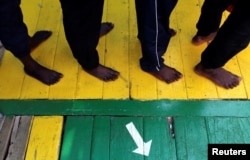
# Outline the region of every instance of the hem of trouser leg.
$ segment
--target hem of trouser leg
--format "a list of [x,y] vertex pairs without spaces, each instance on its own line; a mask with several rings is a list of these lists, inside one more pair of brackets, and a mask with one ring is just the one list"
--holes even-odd
[[[149,67],[146,68],[141,65],[140,64],[141,69],[146,72],[156,72],[160,71],[163,67],[163,65],[159,66],[155,66]],[[149,68],[151,69],[148,69]]]
[[79,62],[79,63],[84,70],[91,70],[97,68],[99,65],[99,63],[98,63],[95,65],[90,66],[86,67],[87,66],[83,65]]
[[207,32],[203,32],[199,30],[198,30],[196,34],[197,36],[201,36],[205,37],[210,35],[210,34],[215,32],[218,31],[219,27],[218,29],[211,31]]

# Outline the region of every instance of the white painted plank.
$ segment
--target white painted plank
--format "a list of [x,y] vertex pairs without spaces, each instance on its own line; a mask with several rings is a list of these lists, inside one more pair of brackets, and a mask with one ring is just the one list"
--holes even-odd
[[32,116],[17,116],[15,119],[15,120],[11,136],[10,140],[10,144],[7,155],[6,160],[22,160],[25,158],[25,154],[27,146],[29,136],[32,120]]

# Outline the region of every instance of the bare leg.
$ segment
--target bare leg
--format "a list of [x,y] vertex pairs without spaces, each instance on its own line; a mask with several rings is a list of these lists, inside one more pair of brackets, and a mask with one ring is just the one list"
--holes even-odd
[[106,82],[111,81],[113,81],[117,79],[119,75],[119,72],[116,71],[112,69],[99,64],[98,67],[94,68],[96,69],[88,70],[84,70],[88,73],[96,77],[97,78],[102,80]]
[[102,24],[101,22],[100,36],[101,37],[107,34],[108,33],[114,28],[114,24],[110,22],[103,22]]
[[221,68],[209,69],[204,68],[200,63],[196,65],[194,69],[196,73],[200,75],[209,79],[216,84],[227,89],[233,88],[239,85],[241,78],[239,76],[235,75],[228,71],[220,67]]
[[164,65],[164,66],[160,71],[154,72],[148,72],[157,78],[167,83],[171,83],[178,80],[182,77],[182,74],[178,71],[177,70],[166,65]]
[[62,74],[52,70],[48,69],[44,67],[39,64],[34,60],[32,58],[30,55],[27,56],[23,58],[20,58],[21,61],[24,65],[24,70],[27,74],[36,79],[48,85],[51,85],[59,81],[63,76]]

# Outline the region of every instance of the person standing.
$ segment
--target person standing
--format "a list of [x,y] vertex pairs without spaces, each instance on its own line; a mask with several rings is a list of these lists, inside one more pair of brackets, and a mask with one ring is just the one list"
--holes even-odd
[[73,55],[77,60],[78,62],[86,72],[104,81],[112,81],[117,79],[120,73],[116,71],[99,63],[99,57],[98,52],[96,48],[99,41],[100,32],[103,9],[104,0],[60,0],[62,10],[63,14],[63,21],[66,38],[72,51]]
[[11,51],[15,57],[21,61],[24,66],[25,73],[38,80],[48,85],[54,84],[62,78],[62,74],[56,71],[47,68],[41,65],[32,58],[30,54],[31,50],[31,45],[34,45],[34,41],[30,41],[31,37],[28,35],[27,28],[23,21],[23,17],[22,12],[20,6],[20,0],[0,0],[0,20],[5,23],[0,23],[0,39],[3,45],[6,49]]
[[201,9],[201,13],[198,21],[196,25],[197,30],[198,30],[196,34],[192,39],[192,43],[197,46],[202,44],[206,42],[211,42],[214,38],[216,35],[221,23],[223,12],[230,6],[235,3],[236,0],[205,0],[203,4]]
[[171,83],[178,80],[182,77],[181,73],[175,69],[165,64],[163,57],[162,57],[167,50],[168,45],[171,37],[175,35],[175,31],[169,27],[169,18],[172,11],[177,4],[177,0],[135,0],[136,8],[137,19],[138,35],[138,39],[140,40],[142,52],[142,57],[140,60],[140,65],[142,70],[167,83]]
[[[201,57],[201,61],[196,65],[194,69],[196,73],[210,80],[216,84],[224,88],[228,89],[233,88],[239,85],[241,77],[230,72],[224,69],[223,66],[233,57],[248,46],[250,39],[250,0],[237,0],[235,2],[233,10],[223,24],[218,30],[217,34],[214,39],[207,47],[202,53]],[[214,3],[213,8],[210,9],[212,13],[219,5],[222,1],[215,1],[219,4]],[[216,17],[214,20],[212,18],[205,23],[208,24],[215,23],[212,21],[216,21]],[[225,2],[226,6],[230,0],[222,0]],[[209,2],[214,0],[207,0],[204,2]],[[209,13],[209,10],[206,12]]]

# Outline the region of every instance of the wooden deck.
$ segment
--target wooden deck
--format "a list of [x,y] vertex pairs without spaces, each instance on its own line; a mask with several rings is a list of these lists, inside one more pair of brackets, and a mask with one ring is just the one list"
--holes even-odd
[[[158,159],[161,160],[169,159],[174,160],[193,160],[197,159],[202,160],[206,160],[208,155],[207,148],[209,143],[220,144],[232,144],[236,143],[246,144],[250,143],[249,129],[250,121],[250,117],[239,117],[235,118],[229,117],[174,117],[175,135],[173,139],[168,126],[168,122],[166,117],[137,117],[97,116],[65,116],[63,125],[63,116],[57,116],[44,117],[39,116],[33,117],[21,116],[23,117],[7,117],[3,120],[0,120],[0,135],[0,159],[15,160],[42,160],[46,159],[51,160],[67,160],[71,159],[78,160],[113,160],[117,159],[122,160],[141,160],[145,159],[154,160]],[[142,135],[145,143],[152,140],[150,151],[148,156],[144,156],[133,152],[137,147],[131,136],[125,126],[132,123],[137,129],[140,135]]]
[[[242,77],[243,79],[238,87],[228,90],[218,87],[208,80],[195,74],[192,68],[199,62],[201,53],[207,45],[203,45],[198,47],[191,44],[191,38],[196,32],[195,25],[199,16],[203,0],[185,0],[179,1],[171,17],[171,27],[177,29],[177,35],[172,38],[165,56],[166,63],[183,73],[183,78],[177,82],[171,84],[167,84],[154,78],[141,70],[139,64],[139,60],[141,56],[140,44],[137,38],[137,32],[134,0],[105,0],[103,21],[112,21],[115,25],[114,30],[107,35],[101,38],[98,47],[101,64],[114,68],[121,73],[119,79],[113,82],[103,82],[91,76],[84,72],[73,57],[65,38],[62,22],[62,15],[59,0],[22,0],[22,7],[25,21],[31,34],[38,30],[53,30],[53,35],[33,52],[32,56],[43,65],[63,73],[64,77],[58,84],[47,86],[28,76],[24,73],[22,64],[9,52],[5,51],[0,67],[0,113],[4,113],[4,117],[0,118],[0,160],[67,160],[71,159],[76,160],[97,160],[101,159],[106,160],[124,159],[139,160],[143,159],[162,160],[168,159],[179,160],[207,160],[207,144],[212,143],[250,143],[249,129],[250,121],[250,103],[249,99],[250,87],[250,46],[244,50],[226,64],[225,68]],[[132,122],[145,142],[152,140],[151,150],[148,156],[139,155],[132,151],[138,147],[125,126]],[[175,139],[171,135],[167,117],[174,117]],[[224,18],[229,14],[225,11]]]
[[173,99],[249,99],[250,84],[249,69],[248,69],[250,58],[250,46],[236,57],[231,60],[225,67],[234,73],[240,75],[243,79],[239,86],[233,90],[228,90],[218,87],[208,80],[195,74],[192,68],[199,62],[201,52],[207,45],[203,45],[198,47],[191,44],[191,38],[196,32],[195,25],[199,16],[202,0],[180,1],[177,5],[171,17],[171,27],[177,29],[177,35],[172,38],[167,51],[164,57],[167,64],[179,70],[185,76],[179,81],[172,84],[167,84],[162,82],[142,71],[139,66],[139,60],[141,56],[140,44],[137,38],[136,16],[135,13],[134,0],[106,0],[103,17],[103,21],[112,21],[115,25],[115,29],[106,36],[101,38],[98,47],[101,63],[118,70],[121,74],[117,81],[108,83],[100,81],[84,72],[73,57],[65,38],[62,22],[62,17],[59,0],[35,0],[31,2],[27,0],[22,0],[22,5],[25,21],[28,26],[31,35],[36,31],[44,29],[53,31],[53,36],[33,52],[32,55],[37,61],[46,66],[61,72],[65,75],[59,83],[52,86],[47,86],[28,76],[24,72],[21,63],[8,52],[5,53],[0,69],[0,73],[2,77],[0,80],[0,98],[3,99],[134,99],[138,100]]

